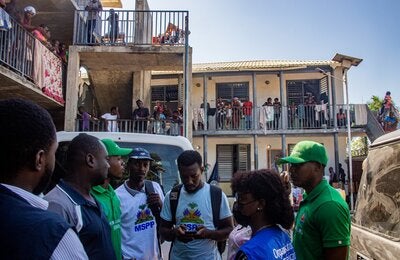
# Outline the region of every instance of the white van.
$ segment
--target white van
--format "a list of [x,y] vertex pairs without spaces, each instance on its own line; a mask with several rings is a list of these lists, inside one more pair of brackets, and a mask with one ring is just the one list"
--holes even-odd
[[[108,132],[84,132],[100,139],[110,138],[117,143],[120,147],[127,148],[135,148],[140,147],[149,151],[154,161],[151,166],[150,171],[157,176],[156,180],[163,186],[165,192],[168,192],[176,184],[180,182],[176,159],[184,150],[194,150],[189,140],[181,136],[172,136],[149,134],[128,133]],[[63,175],[63,163],[65,159],[66,151],[71,140],[82,132],[63,132],[57,132],[57,138],[59,145],[56,155],[56,168],[54,174],[56,179]]]
[[368,156],[363,163],[363,172],[359,188],[355,212],[352,219],[351,242],[351,259],[400,259],[400,129],[376,139],[370,147]]

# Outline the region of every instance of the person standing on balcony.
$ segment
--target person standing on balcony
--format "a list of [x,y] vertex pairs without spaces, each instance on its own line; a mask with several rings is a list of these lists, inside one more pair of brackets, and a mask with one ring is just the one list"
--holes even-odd
[[118,120],[120,117],[118,107],[113,107],[110,109],[111,113],[106,113],[101,116],[102,119],[104,119],[107,126],[107,131],[110,132],[118,132],[119,130],[118,124]]
[[243,104],[243,113],[245,117],[245,125],[247,130],[250,130],[252,127],[252,113],[253,103],[247,98],[245,102]]
[[78,109],[77,119],[80,121],[78,121],[79,131],[89,131],[90,127],[90,119],[91,117],[89,113],[84,110],[86,109],[82,106],[79,106]]
[[117,41],[119,33],[119,17],[118,13],[116,13],[114,9],[111,9],[109,10],[110,14],[107,19],[107,20],[109,23],[109,33],[110,41],[111,43],[115,43]]
[[338,164],[339,168],[339,177],[340,183],[341,181],[344,186],[346,179],[346,177],[345,170],[343,168],[341,163]]
[[337,183],[338,181],[338,177],[336,173],[334,172],[333,167],[329,167],[329,183],[332,187],[333,185],[333,183]]
[[280,103],[278,98],[274,98],[273,109],[274,107],[274,128],[276,131],[279,127],[281,112],[281,103]]
[[265,115],[266,127],[267,129],[271,129],[273,124],[274,116],[274,109],[271,97],[268,97],[266,102],[262,105]]
[[346,112],[345,114],[342,107],[341,109],[340,107],[339,112],[337,115],[337,125],[338,127],[342,127],[347,125],[346,114]]
[[307,123],[307,127],[310,128],[316,127],[315,126],[315,107],[316,103],[315,98],[311,93],[306,94],[308,95],[305,102],[305,114],[306,112],[305,118]]
[[16,21],[19,21],[21,14],[17,7],[16,8],[17,0],[10,0],[6,5],[4,9],[9,15],[11,17]]
[[26,6],[22,15],[20,15],[19,23],[29,32],[33,32],[34,30],[38,30],[41,34],[46,35],[46,31],[42,28],[39,26],[32,25],[32,19],[36,14],[36,10],[34,7],[30,6]]
[[[218,97],[216,106],[217,114],[217,118],[216,116],[217,122],[217,129],[224,129],[224,124],[226,115],[226,111],[225,104],[221,98],[219,98]],[[227,127],[229,127],[228,125]]]
[[296,107],[295,102],[291,102],[291,104],[289,106],[288,111],[289,123],[289,127],[290,129],[294,129],[297,125],[295,125],[296,119],[296,114],[297,110]]
[[87,43],[95,43],[94,38],[95,38],[93,34],[95,31],[98,14],[98,12],[102,11],[103,9],[101,2],[98,0],[88,0],[88,2],[85,8],[86,11],[88,11],[87,22]]
[[226,129],[230,129],[231,128],[232,120],[232,107],[231,103],[227,103],[225,106],[226,116],[226,121],[225,123]]
[[234,97],[232,103],[232,110],[233,114],[232,118],[233,124],[233,129],[239,129],[240,125],[241,116],[241,105],[242,105],[239,99],[240,98]]
[[139,98],[136,102],[137,106],[137,108],[133,111],[132,118],[135,122],[135,128],[134,126],[135,132],[142,133],[146,133],[147,131],[147,126],[148,122],[147,120],[149,119],[150,113],[148,108],[144,107],[143,103]]

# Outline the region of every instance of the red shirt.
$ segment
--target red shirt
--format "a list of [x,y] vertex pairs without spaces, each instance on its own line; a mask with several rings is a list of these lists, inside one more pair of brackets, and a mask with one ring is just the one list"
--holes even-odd
[[253,105],[251,101],[245,101],[243,104],[243,111],[244,115],[250,116],[251,114],[252,116],[252,107]]

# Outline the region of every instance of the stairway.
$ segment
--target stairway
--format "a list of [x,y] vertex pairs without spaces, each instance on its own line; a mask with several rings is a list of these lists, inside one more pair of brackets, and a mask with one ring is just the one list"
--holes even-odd
[[374,113],[369,109],[367,105],[366,104],[367,110],[367,118],[366,133],[371,142],[371,143],[376,139],[382,135],[386,133],[385,132]]

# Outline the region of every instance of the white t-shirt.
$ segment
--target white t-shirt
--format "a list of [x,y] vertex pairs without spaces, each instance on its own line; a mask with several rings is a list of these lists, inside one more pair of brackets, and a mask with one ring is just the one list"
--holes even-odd
[[[189,193],[182,187],[178,203],[176,214],[176,225],[185,225],[187,229],[191,230],[196,228],[197,225],[202,225],[211,230],[215,230],[213,222],[212,209],[210,191],[210,185],[206,183],[201,189],[194,193]],[[184,243],[177,240],[173,241],[173,246],[170,258],[175,260],[183,259],[210,260],[221,259],[220,255],[218,251],[216,241],[208,239],[196,239],[190,242]],[[221,200],[220,219],[224,219],[228,217],[232,216],[229,206],[228,200],[225,194],[223,192]],[[167,221],[172,221],[172,219],[169,196],[170,192],[168,192],[161,212],[161,218]]]
[[110,132],[117,132],[119,131],[118,126],[118,124],[116,120],[118,119],[118,117],[117,115],[113,115],[110,113],[105,113],[100,117],[106,120],[107,120],[107,131]]
[[[144,189],[133,197],[126,188],[125,185],[122,185],[115,191],[121,202],[121,220],[122,242],[122,251],[123,259],[134,259],[147,260],[160,259],[157,236],[157,226],[155,218],[152,213],[147,204],[147,197],[144,191]],[[161,188],[158,183],[152,181],[155,192],[159,194],[162,201],[165,199]]]

